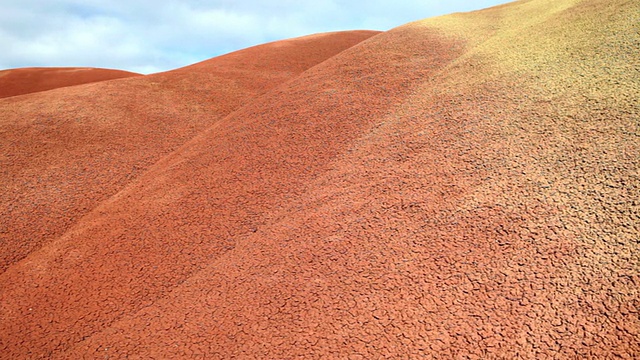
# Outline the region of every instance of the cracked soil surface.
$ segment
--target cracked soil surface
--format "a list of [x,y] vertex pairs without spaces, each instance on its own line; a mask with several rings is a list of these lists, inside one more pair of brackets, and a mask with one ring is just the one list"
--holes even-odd
[[0,358],[92,359],[97,358],[218,358],[454,359],[518,358],[531,359],[640,358],[640,190],[640,55],[640,2],[619,0],[526,0],[480,11],[416,21],[383,33],[349,32],[318,35],[263,45],[166,73],[72,87],[0,100],[0,257]]

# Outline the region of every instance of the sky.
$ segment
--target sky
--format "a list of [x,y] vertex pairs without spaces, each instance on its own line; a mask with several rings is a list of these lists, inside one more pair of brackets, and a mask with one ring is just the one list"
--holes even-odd
[[409,22],[435,16],[490,7],[509,0],[446,0],[442,1],[416,0],[317,0],[309,1],[287,0],[182,0],[0,0],[0,69],[39,66],[69,66],[113,68],[147,74],[174,69],[247,47],[273,41],[322,32],[359,29],[378,30],[384,31]]

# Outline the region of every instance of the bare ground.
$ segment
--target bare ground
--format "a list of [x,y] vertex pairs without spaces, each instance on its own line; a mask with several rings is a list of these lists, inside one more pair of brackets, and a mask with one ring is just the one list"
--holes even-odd
[[0,277],[0,345],[6,358],[530,358],[635,358],[640,355],[638,219],[639,169],[637,45],[638,3],[619,1],[546,1],[536,0],[412,23],[366,40],[271,88],[195,135],[182,146],[157,161],[70,225],[66,231],[12,264]]
[[119,70],[104,69],[96,68],[20,68],[0,71],[0,98],[15,96],[55,89],[57,88],[123,78],[139,76],[140,74]]

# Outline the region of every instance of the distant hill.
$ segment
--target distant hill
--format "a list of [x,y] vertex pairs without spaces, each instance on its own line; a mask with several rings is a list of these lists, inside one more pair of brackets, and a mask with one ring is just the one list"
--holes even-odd
[[108,69],[68,67],[69,68],[23,68],[4,70],[0,71],[0,98],[26,94],[36,92],[44,91],[58,88],[102,81],[136,76],[140,76],[140,74],[125,71]]
[[163,358],[359,359],[636,358],[640,355],[638,205],[640,194],[639,88],[637,45],[640,41],[640,2],[619,0],[533,0],[413,22],[385,32],[330,33],[262,45],[161,74],[83,85],[0,100],[0,254],[4,271],[0,275],[0,358]]

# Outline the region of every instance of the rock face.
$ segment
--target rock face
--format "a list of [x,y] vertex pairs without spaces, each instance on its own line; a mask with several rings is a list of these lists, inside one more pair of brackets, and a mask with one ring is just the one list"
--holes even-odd
[[638,138],[638,56],[640,4],[626,1],[533,0],[411,23],[375,36],[370,31],[329,34],[264,45],[167,73],[75,87],[1,100],[0,137],[3,272],[0,277],[0,357],[13,358],[367,358],[632,358],[640,356],[638,216],[640,142]]

